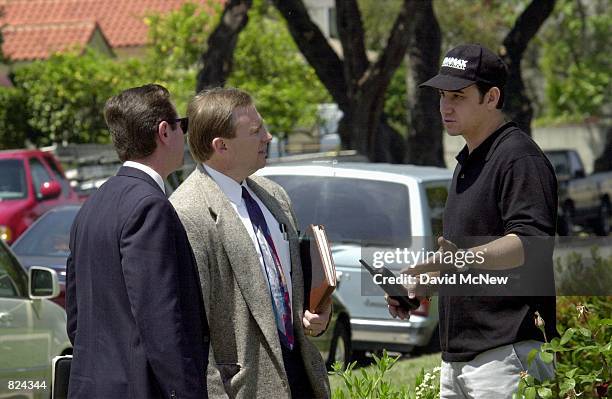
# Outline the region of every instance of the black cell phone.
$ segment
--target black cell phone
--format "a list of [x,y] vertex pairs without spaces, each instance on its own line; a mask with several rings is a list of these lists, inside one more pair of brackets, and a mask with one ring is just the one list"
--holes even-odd
[[[383,289],[388,295],[391,298],[398,301],[403,309],[410,311],[417,309],[420,305],[420,300],[416,298],[410,298],[403,293],[396,284],[381,283],[383,284],[376,284]],[[372,276],[381,275],[384,277],[398,277],[393,272],[385,267],[378,268],[374,268],[361,258],[360,262]]]

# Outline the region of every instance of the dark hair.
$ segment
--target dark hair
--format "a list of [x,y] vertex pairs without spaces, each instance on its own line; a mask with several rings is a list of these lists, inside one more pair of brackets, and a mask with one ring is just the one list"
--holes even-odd
[[476,86],[480,94],[480,103],[482,103],[484,99],[484,95],[493,87],[498,87],[500,94],[499,100],[496,106],[497,109],[502,109],[504,102],[504,88],[502,87],[496,86],[486,83],[480,82],[476,82]]
[[106,102],[104,110],[104,117],[110,132],[113,144],[121,161],[145,158],[153,153],[156,147],[156,137],[159,123],[164,120],[169,122],[173,129],[177,127],[174,121],[177,117],[177,113],[170,99],[170,94],[165,87],[155,84],[148,84],[143,86],[128,89],[111,98]]
[[253,104],[253,100],[249,94],[241,90],[233,88],[213,88],[213,89],[201,91],[189,102],[187,114],[189,119],[189,136],[188,136],[190,151],[194,159],[199,162],[203,162],[209,159],[214,151],[212,145],[213,139],[218,137],[227,138],[231,138],[235,137],[235,128],[233,116],[233,112],[236,108],[249,106]]

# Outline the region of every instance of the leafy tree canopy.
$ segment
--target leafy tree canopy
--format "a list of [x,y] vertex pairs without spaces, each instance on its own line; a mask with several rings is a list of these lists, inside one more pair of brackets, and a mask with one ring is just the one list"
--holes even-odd
[[599,118],[609,111],[609,95],[611,87],[611,78],[612,62],[610,56],[612,52],[612,16],[609,0],[596,0],[588,2],[581,0],[559,0],[552,21],[542,38],[543,52],[540,62],[542,72],[545,78],[545,108],[544,121],[557,122],[580,122],[591,117]]

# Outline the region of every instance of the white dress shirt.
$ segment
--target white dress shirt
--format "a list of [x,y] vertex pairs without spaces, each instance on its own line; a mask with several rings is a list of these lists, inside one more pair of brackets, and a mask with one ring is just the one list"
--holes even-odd
[[140,170],[144,172],[150,176],[157,183],[161,190],[165,193],[165,187],[163,179],[155,170],[148,166],[137,162],[131,161],[124,161],[123,166],[135,168]]
[[262,254],[244,201],[242,198],[242,187],[244,186],[257,203],[261,209],[269,229],[281,263],[286,283],[287,283],[290,299],[292,298],[291,271],[291,264],[289,248],[289,242],[285,240],[281,231],[279,223],[263,203],[247,185],[245,181],[239,184],[231,178],[205,164],[202,164],[205,170],[217,184],[230,201],[231,205],[240,218],[247,231],[258,254],[262,272],[267,282],[265,267]]

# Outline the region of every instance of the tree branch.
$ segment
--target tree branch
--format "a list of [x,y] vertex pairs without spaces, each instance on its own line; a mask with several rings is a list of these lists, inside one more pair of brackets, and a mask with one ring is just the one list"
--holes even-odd
[[368,77],[367,85],[382,87],[385,91],[393,74],[402,61],[408,48],[411,38],[411,33],[414,23],[414,17],[417,12],[421,12],[428,7],[431,7],[431,0],[405,0],[395,21],[386,46],[383,52],[375,63],[371,65],[367,73]]
[[556,0],[533,0],[517,19],[513,27],[503,41],[503,45],[509,56],[513,59],[520,59],[530,41],[535,35],[544,22],[552,12],[554,8]]
[[207,51],[202,55],[201,60],[203,67],[198,73],[197,80],[196,93],[208,87],[223,86],[232,70],[233,62],[233,56],[239,34],[246,25],[248,21],[248,17],[247,13],[252,5],[252,0],[229,0],[225,6],[218,25],[208,39],[208,44]]
[[320,30],[310,18],[304,5],[301,0],[272,0],[275,6],[283,16],[287,22],[289,30],[296,44],[310,65],[314,68],[317,75],[342,110],[346,110],[348,106],[348,100],[346,83],[343,73],[343,63],[335,52],[331,47]]
[[344,71],[349,90],[353,91],[359,86],[364,74],[369,66],[365,48],[365,35],[360,12],[356,0],[335,0],[336,7],[338,32],[342,46],[344,65]]

